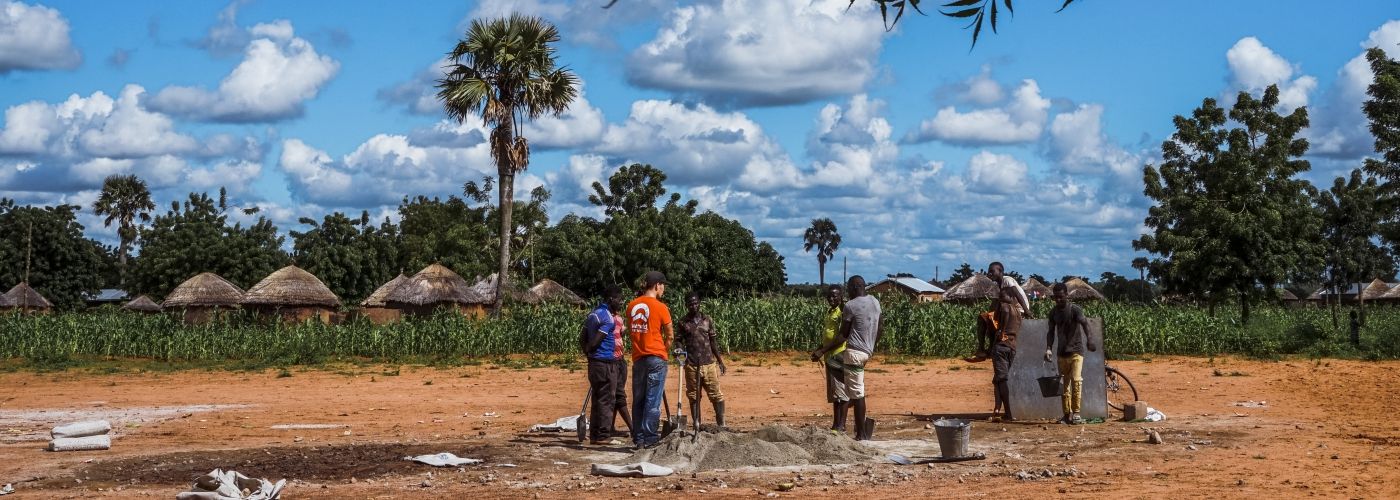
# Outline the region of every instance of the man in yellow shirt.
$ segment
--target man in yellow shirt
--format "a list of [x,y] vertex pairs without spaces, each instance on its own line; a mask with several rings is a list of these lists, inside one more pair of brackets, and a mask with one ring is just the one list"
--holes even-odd
[[[838,355],[846,349],[845,343],[842,343],[822,357],[825,376],[827,398],[833,409],[833,419],[831,430],[846,433],[846,421],[849,398],[845,390],[844,372]],[[830,310],[822,317],[820,346],[832,341],[838,333],[841,323],[842,306],[844,298],[840,285],[834,284],[827,287],[826,294]]]

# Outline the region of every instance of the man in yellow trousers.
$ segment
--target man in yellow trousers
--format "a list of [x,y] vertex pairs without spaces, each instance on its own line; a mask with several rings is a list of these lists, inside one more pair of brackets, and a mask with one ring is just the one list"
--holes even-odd
[[1064,283],[1056,283],[1052,288],[1052,295],[1056,305],[1051,312],[1047,335],[1045,358],[1049,362],[1054,355],[1058,353],[1058,369],[1063,381],[1062,401],[1063,417],[1062,422],[1068,424],[1083,424],[1080,414],[1082,397],[1082,371],[1085,348],[1092,352],[1098,350],[1089,334],[1089,326],[1082,310],[1079,306],[1069,302],[1067,288]]

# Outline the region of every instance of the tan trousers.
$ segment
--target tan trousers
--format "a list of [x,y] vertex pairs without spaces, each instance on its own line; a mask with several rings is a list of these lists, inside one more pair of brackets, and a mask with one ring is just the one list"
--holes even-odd
[[720,375],[717,363],[712,363],[701,366],[695,366],[686,362],[684,369],[687,399],[692,402],[697,402],[702,386],[711,403],[720,403],[724,401],[724,396],[721,390],[719,381]]
[[1064,389],[1062,393],[1062,408],[1065,415],[1080,412],[1082,397],[1082,370],[1084,358],[1078,354],[1058,357],[1058,367],[1063,381]]

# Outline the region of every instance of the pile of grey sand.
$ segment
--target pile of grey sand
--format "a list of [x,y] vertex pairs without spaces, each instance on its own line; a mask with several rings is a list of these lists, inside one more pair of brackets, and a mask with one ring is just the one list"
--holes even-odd
[[868,461],[877,455],[877,450],[853,440],[849,436],[813,426],[796,429],[775,423],[751,433],[737,432],[707,428],[694,441],[691,432],[676,432],[667,437],[656,448],[640,450],[619,463],[649,462],[675,469],[680,472],[688,472],[749,467],[773,467],[815,465],[850,464]]

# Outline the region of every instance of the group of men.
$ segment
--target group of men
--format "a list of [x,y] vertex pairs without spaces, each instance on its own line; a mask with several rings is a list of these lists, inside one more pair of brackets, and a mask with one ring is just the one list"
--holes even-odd
[[[676,329],[669,309],[661,299],[668,283],[662,272],[650,271],[643,277],[641,295],[624,305],[621,288],[614,286],[605,290],[604,299],[585,319],[582,335],[583,349],[587,357],[592,407],[590,437],[592,444],[612,444],[616,417],[622,417],[635,447],[654,448],[661,440],[660,425],[668,365],[671,353],[682,357],[686,395],[692,415],[699,416],[702,389],[713,406],[715,423],[723,429],[725,420],[725,401],[718,379],[727,372],[718,344],[714,322],[701,311],[701,298],[693,292],[686,296],[687,313]],[[812,360],[823,364],[827,398],[832,407],[832,431],[847,433],[847,414],[854,411],[856,440],[872,439],[875,421],[868,417],[864,371],[884,330],[880,301],[867,293],[864,277],[857,275],[847,280],[845,290],[833,284],[824,291],[829,307],[821,322],[819,347],[809,354]],[[1006,275],[1000,261],[989,264],[987,276],[998,286],[991,309],[978,317],[977,352],[969,361],[993,360],[994,418],[1013,419],[1008,381],[1022,318],[1034,318],[1027,296],[1016,280]],[[1055,305],[1051,312],[1044,359],[1058,357],[1057,365],[1064,382],[1062,401],[1065,423],[1081,423],[1082,371],[1084,350],[1096,351],[1083,310],[1068,301],[1067,287],[1062,282],[1051,289]],[[632,367],[632,403],[629,415],[626,388],[627,369],[624,334],[630,339]],[[672,351],[673,337],[681,346]]]
[[[701,390],[707,395],[713,406],[716,424],[723,428],[725,411],[724,398],[718,378],[727,372],[716,341],[716,332],[712,320],[702,312],[699,294],[692,292],[686,296],[687,315],[681,319],[677,333],[668,307],[660,300],[668,284],[663,272],[652,271],[643,276],[642,294],[623,306],[621,288],[614,286],[605,290],[603,302],[590,312],[584,323],[583,348],[587,357],[592,409],[590,416],[590,442],[596,445],[611,444],[618,415],[628,427],[633,444],[639,448],[655,447],[661,438],[659,426],[670,354],[683,357],[683,373],[692,415],[699,415]],[[623,354],[625,332],[630,340],[632,367],[632,403],[629,417],[626,396],[627,363]],[[672,351],[673,337],[684,347]]]

